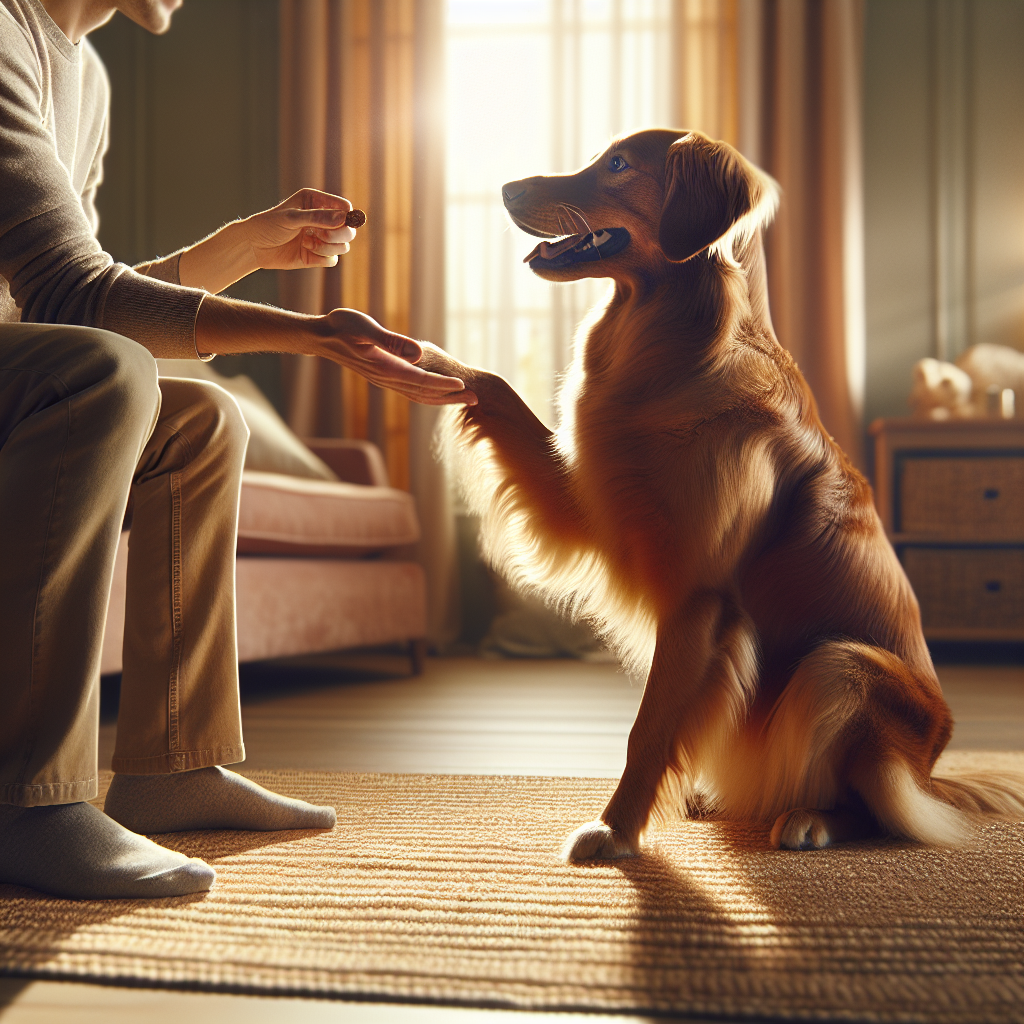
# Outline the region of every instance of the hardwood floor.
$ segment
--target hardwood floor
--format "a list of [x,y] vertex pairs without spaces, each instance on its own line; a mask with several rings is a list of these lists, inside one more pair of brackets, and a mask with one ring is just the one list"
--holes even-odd
[[[429,659],[423,677],[409,678],[407,658],[388,655],[346,654],[247,667],[242,671],[243,713],[247,751],[246,769],[285,768],[339,771],[618,776],[625,761],[626,738],[642,691],[613,665],[563,661],[489,661],[472,658]],[[600,1021],[606,1024],[639,1024],[653,1017],[537,1013],[178,992],[67,983],[0,981],[0,1020],[5,1024],[39,1024],[147,1021],[156,1024],[214,1024],[281,1022],[371,1024],[494,1024],[505,1017],[517,1024]],[[938,671],[957,723],[952,749],[1024,750],[1024,668],[944,666]],[[115,723],[105,719],[100,735],[100,763],[110,764]]]

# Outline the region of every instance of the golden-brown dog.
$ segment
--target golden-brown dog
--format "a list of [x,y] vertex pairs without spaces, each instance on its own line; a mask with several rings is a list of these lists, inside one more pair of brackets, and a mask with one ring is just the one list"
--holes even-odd
[[583,825],[566,841],[565,856],[576,859],[634,854],[651,817],[698,808],[728,818],[771,822],[773,845],[804,850],[882,830],[926,842],[956,843],[976,815],[1024,816],[1024,780],[990,774],[954,780],[931,778],[932,767],[951,736],[952,724],[922,634],[917,603],[875,512],[869,486],[822,427],[812,395],[794,363],[774,336],[768,307],[761,234],[777,203],[777,185],[728,146],[696,133],[650,130],[623,137],[578,174],[528,178],[504,186],[505,205],[515,223],[535,236],[569,238],[539,245],[527,258],[533,271],[554,282],[601,275],[614,282],[608,302],[584,323],[561,398],[562,426],[554,433],[537,420],[505,381],[428,348],[424,364],[463,377],[480,402],[450,415],[442,427],[442,447],[471,505],[482,517],[485,554],[513,582],[591,620],[630,669],[648,673],[643,699],[629,738],[626,769],[600,820]]

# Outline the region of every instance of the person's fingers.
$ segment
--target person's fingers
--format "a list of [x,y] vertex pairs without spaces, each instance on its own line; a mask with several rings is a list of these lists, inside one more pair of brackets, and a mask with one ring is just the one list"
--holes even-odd
[[351,242],[356,236],[356,230],[348,225],[338,228],[324,228],[320,227],[308,228],[305,230],[324,243],[337,245],[338,244]]
[[423,355],[423,348],[418,342],[401,334],[387,330],[371,317],[356,310],[339,307],[326,315],[325,323],[339,343],[344,346],[351,346],[350,351],[354,354],[361,350],[363,357],[387,360],[398,360],[407,364],[415,364]]
[[284,209],[283,214],[288,224],[297,230],[303,227],[308,227],[324,229],[342,229],[345,224],[346,211],[339,209],[293,209]]
[[464,390],[460,392],[453,392],[425,404],[447,405],[445,404],[462,404],[470,406],[474,406],[478,404],[478,396],[473,392],[469,390]]
[[400,334],[386,330],[369,317],[362,332],[363,337],[374,344],[377,348],[400,358],[409,363],[416,363],[423,357],[423,348],[419,343],[412,339]]
[[352,203],[346,198],[319,190],[311,188],[302,188],[279,205],[286,208],[300,208],[304,209],[327,208],[342,210],[347,212],[352,209]]
[[414,340],[392,332],[382,331],[380,336],[373,339],[375,344],[380,348],[398,357],[413,365],[422,357],[423,351],[421,346]]
[[348,252],[350,248],[348,241],[338,244],[334,244],[323,242],[314,235],[307,234],[303,236],[302,243],[303,248],[312,253],[322,256],[329,257],[342,255]]
[[425,405],[438,406],[457,404],[472,406],[477,404],[477,397],[471,392],[458,392],[441,395],[430,393],[414,392],[403,389],[390,388],[409,400]]
[[470,390],[440,391],[431,388],[413,387],[407,384],[383,379],[375,379],[373,383],[391,390],[421,404],[434,405],[444,405],[453,404],[474,405],[478,404],[478,396]]
[[373,344],[363,344],[355,352],[349,351],[353,367],[371,379],[393,388],[409,385],[417,389],[431,389],[439,392],[464,391],[465,385],[461,379],[425,371],[404,359]]
[[428,372],[369,342],[352,344],[341,343],[336,353],[340,362],[349,366],[376,385],[395,391],[420,404],[435,405],[458,404],[477,405],[477,396],[466,388],[461,379]]
[[337,255],[331,256],[322,256],[307,250],[303,250],[303,265],[306,267],[319,267],[332,268],[338,265],[339,258]]

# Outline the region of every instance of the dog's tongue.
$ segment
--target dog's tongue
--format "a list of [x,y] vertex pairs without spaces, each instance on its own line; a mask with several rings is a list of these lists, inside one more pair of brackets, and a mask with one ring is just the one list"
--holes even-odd
[[523,263],[529,263],[538,257],[545,259],[552,259],[578,244],[583,239],[583,234],[574,234],[567,237],[556,243],[552,244],[546,240],[541,242],[524,258]]

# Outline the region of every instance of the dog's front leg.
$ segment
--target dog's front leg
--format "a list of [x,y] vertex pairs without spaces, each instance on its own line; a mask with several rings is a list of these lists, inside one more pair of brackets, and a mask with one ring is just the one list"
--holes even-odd
[[659,799],[659,790],[668,770],[677,771],[685,788],[692,780],[689,759],[701,736],[723,715],[740,710],[756,674],[756,651],[750,624],[730,599],[714,593],[698,596],[668,623],[659,626],[656,648],[641,704],[629,737],[626,766],[619,783],[600,819],[581,826],[567,840],[562,850],[565,860],[611,859],[638,854],[641,836]]
[[[528,515],[533,534],[549,546],[584,546],[587,542],[582,517],[573,494],[570,471],[556,444],[554,432],[541,422],[511,386],[501,376],[463,364],[435,346],[423,342],[424,354],[420,364],[423,368],[461,378],[478,399],[477,404],[460,409],[449,422],[459,437],[445,454],[473,511],[487,520],[494,503],[511,502]],[[485,490],[475,486],[481,472],[490,483]],[[461,447],[471,453],[467,461],[458,453]],[[490,443],[486,455],[479,456],[484,441]]]

